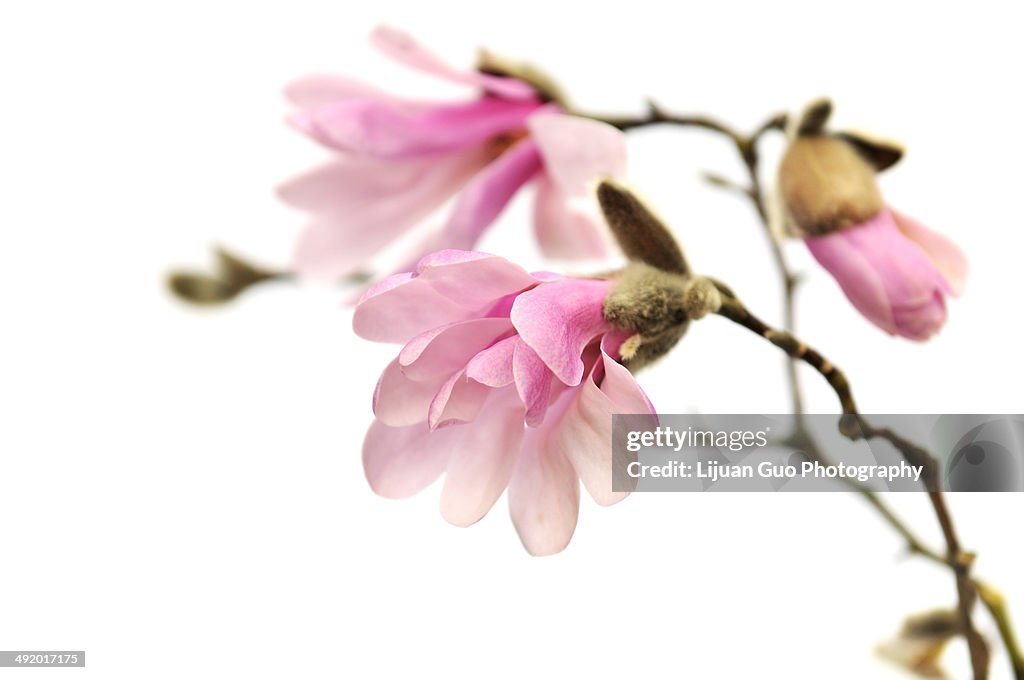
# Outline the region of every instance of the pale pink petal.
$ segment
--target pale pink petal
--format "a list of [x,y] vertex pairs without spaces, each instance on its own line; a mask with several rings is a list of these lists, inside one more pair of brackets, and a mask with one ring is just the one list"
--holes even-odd
[[291,82],[285,88],[284,94],[291,103],[303,109],[312,109],[354,98],[375,98],[383,100],[390,99],[391,96],[366,83],[343,76],[324,74],[311,74]]
[[603,258],[608,252],[607,228],[600,215],[597,207],[590,197],[583,198],[573,197],[563,191],[545,174],[537,179],[534,207],[534,230],[541,250],[547,257],[563,259]]
[[580,357],[583,350],[595,337],[612,328],[603,316],[602,306],[611,284],[610,280],[566,279],[561,281],[540,284],[535,288],[518,296],[512,308],[511,318],[522,339],[537,353],[560,380],[568,385],[578,385],[583,377],[584,365]]
[[488,395],[490,388],[466,377],[464,371],[459,371],[448,379],[440,388],[430,404],[428,411],[428,425],[433,430],[445,425],[462,422],[472,421],[480,411],[484,402]]
[[390,363],[380,377],[374,394],[373,405],[374,413],[379,420],[392,427],[402,427],[426,421],[428,417],[428,410],[438,391],[449,376],[440,376],[424,381],[414,381],[407,377],[397,359]]
[[513,523],[524,546],[532,555],[540,556],[558,553],[566,547],[572,537],[577,523],[580,495],[577,474],[567,459],[549,444],[550,431],[543,427],[529,430],[525,436],[520,457],[508,488],[509,508]]
[[482,165],[483,158],[478,151],[439,155],[435,157],[386,162],[344,157],[280,187],[280,195],[288,203],[314,213],[313,220],[299,240],[294,258],[295,268],[304,276],[329,280],[339,278],[362,266],[384,246],[438,208]]
[[535,427],[539,425],[543,419],[548,405],[551,389],[553,374],[543,361],[532,348],[519,338],[514,348],[513,361],[513,375],[517,391],[526,409],[525,419],[528,426]]
[[486,514],[507,486],[519,454],[525,429],[523,425],[523,409],[514,390],[506,388],[499,390],[492,390],[479,415],[470,423],[454,425],[434,432],[452,433],[460,438],[451,444],[451,457],[447,466],[441,498],[441,513],[446,520],[458,526],[472,525]]
[[603,375],[600,381],[600,389],[610,400],[614,406],[616,414],[649,414],[655,417],[653,426],[657,425],[657,411],[648,397],[630,371],[610,356],[602,346],[601,358],[603,369]]
[[625,174],[627,157],[625,135],[619,130],[610,125],[589,119],[566,115],[545,113],[531,116],[528,123],[532,137],[538,146],[543,159],[545,171],[562,191],[572,195],[584,195],[603,178],[619,178]]
[[536,91],[524,82],[515,79],[490,75],[474,71],[463,71],[452,68],[422,46],[406,33],[390,27],[377,27],[372,36],[372,41],[376,47],[394,59],[412,68],[461,84],[483,88],[492,93],[508,99],[532,99],[536,97]]
[[949,239],[912,218],[892,210],[896,225],[905,236],[922,248],[949,284],[949,292],[958,297],[965,288],[968,269],[966,257],[961,249]]
[[478,317],[506,295],[523,290],[535,284],[536,280],[522,268],[498,257],[479,253],[465,254],[462,261],[458,261],[458,251],[446,251],[423,259],[417,275],[363,296],[356,308],[353,318],[353,328],[362,338],[382,342],[405,342],[421,333],[449,323]]
[[431,434],[426,425],[422,424],[405,427],[391,427],[374,420],[364,440],[362,454],[364,470],[371,487],[377,494],[390,498],[405,498],[413,495],[424,489],[437,479],[448,463],[451,449],[450,438],[443,431]]
[[467,364],[466,371],[467,377],[493,388],[508,386],[514,382],[513,364],[513,356],[515,348],[520,341],[517,335],[500,341],[480,352]]
[[414,380],[425,380],[444,375],[449,375],[466,367],[467,363],[479,352],[513,332],[511,322],[506,318],[484,318],[457,322],[420,334],[405,345],[398,358],[406,376]]
[[540,160],[536,147],[529,139],[517,143],[491,163],[474,177],[461,193],[450,218],[441,233],[439,242],[446,248],[472,248],[485,230],[502,211],[518,190],[540,171]]
[[[617,412],[616,404],[594,383],[593,374],[589,374],[578,387],[566,390],[549,410],[548,417],[551,421],[550,446],[569,460],[589,493],[599,505],[611,505],[627,497],[628,491],[613,491],[613,414]],[[550,423],[546,422],[542,427],[548,427]]]
[[299,129],[332,149],[384,159],[404,158],[480,146],[502,134],[523,130],[528,116],[538,108],[535,102],[514,102],[493,98],[484,98],[464,103],[444,104],[387,101],[360,98],[344,100],[330,105],[292,114],[288,120]]

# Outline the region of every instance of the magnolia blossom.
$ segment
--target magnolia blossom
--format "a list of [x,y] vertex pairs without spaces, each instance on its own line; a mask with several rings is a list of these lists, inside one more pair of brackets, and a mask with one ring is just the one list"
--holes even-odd
[[400,31],[382,28],[373,33],[374,44],[386,54],[409,67],[471,89],[473,96],[465,101],[420,101],[401,98],[344,77],[310,76],[291,84],[285,92],[299,110],[290,116],[291,124],[337,154],[330,162],[283,185],[279,193],[286,202],[311,214],[312,220],[300,238],[295,255],[296,270],[314,278],[332,279],[351,273],[395,239],[439,209],[450,198],[457,196],[449,217],[420,244],[417,256],[442,248],[470,249],[523,185],[535,183],[534,229],[542,250],[552,257],[598,257],[605,253],[606,240],[588,189],[600,177],[622,175],[625,167],[624,135],[609,125],[567,115],[529,83],[516,78],[452,69]]
[[910,218],[886,208],[875,216],[858,225],[804,239],[815,259],[833,275],[850,301],[868,319],[887,332],[914,340],[926,340],[944,325],[947,315],[945,295],[960,295],[965,284],[967,267],[963,252],[948,239]]
[[530,273],[503,258],[478,252],[444,250],[424,257],[412,272],[389,277],[368,290],[357,305],[353,320],[355,332],[368,339],[405,345],[381,376],[372,402],[376,418],[364,441],[363,460],[368,481],[377,493],[394,499],[414,495],[445,473],[440,510],[445,519],[458,526],[472,525],[487,513],[507,487],[511,518],[527,551],[537,555],[556,553],[568,544],[577,523],[580,480],[599,505],[613,504],[627,493],[612,491],[612,413],[654,414],[653,407],[628,370],[618,362],[620,347],[633,333],[616,329],[603,317],[602,304],[612,285],[610,280],[570,278],[548,273]]

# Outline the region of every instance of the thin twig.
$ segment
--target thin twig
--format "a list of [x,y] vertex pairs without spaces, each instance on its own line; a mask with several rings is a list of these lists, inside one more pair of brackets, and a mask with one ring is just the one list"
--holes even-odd
[[[984,639],[974,626],[971,611],[977,592],[976,586],[969,576],[973,557],[963,551],[943,495],[938,488],[938,463],[928,452],[888,428],[874,427],[860,415],[848,381],[842,371],[817,351],[800,341],[788,332],[774,329],[750,313],[736,298],[723,294],[722,308],[717,313],[764,338],[794,358],[811,366],[826,380],[838,397],[844,414],[840,421],[839,430],[851,440],[878,438],[886,440],[896,448],[910,465],[922,466],[922,476],[945,539],[947,548],[947,558],[943,561],[952,568],[956,576],[960,624],[968,644],[974,678],[980,680],[988,676],[989,650]],[[1004,638],[1009,650],[1011,644]]]

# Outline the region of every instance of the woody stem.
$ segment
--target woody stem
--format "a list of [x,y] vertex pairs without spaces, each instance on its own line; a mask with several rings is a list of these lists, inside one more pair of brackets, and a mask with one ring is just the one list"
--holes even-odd
[[[840,433],[852,440],[878,438],[889,442],[911,466],[922,466],[922,477],[946,543],[946,557],[942,561],[954,571],[958,596],[958,611],[960,627],[968,643],[974,679],[979,680],[988,677],[989,651],[984,639],[974,626],[971,611],[978,594],[977,584],[969,577],[973,556],[963,551],[943,494],[938,489],[938,462],[927,451],[888,428],[872,426],[859,412],[850,385],[843,372],[821,354],[786,331],[774,329],[749,312],[740,301],[723,291],[723,303],[717,313],[764,338],[793,358],[811,366],[826,380],[838,397],[843,415],[839,422]],[[1003,616],[1009,635],[1005,634],[1000,623],[1000,632],[1011,656],[1016,645],[1008,619]],[[907,531],[904,535],[920,553],[922,544]],[[1015,671],[1019,675],[1018,660],[1014,659]]]

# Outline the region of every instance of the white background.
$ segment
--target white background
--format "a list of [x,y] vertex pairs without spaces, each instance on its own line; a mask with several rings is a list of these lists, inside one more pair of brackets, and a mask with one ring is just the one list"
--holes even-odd
[[[468,65],[478,44],[541,64],[558,78],[581,109],[629,113],[648,95],[681,112],[709,112],[744,128],[823,93],[837,100],[836,122],[901,139],[910,152],[881,182],[892,203],[961,242],[973,266],[969,285],[941,336],[923,346],[887,337],[860,318],[797,242],[786,249],[808,279],[800,297],[800,333],[848,371],[865,412],[1021,412],[1020,295],[1022,108],[1017,83],[1023,55],[1016,5],[978,2],[960,8],[890,3],[504,3],[294,2],[4,3],[0,12],[0,300],[0,649],[87,649],[86,671],[31,671],[94,677],[765,677],[902,677],[871,652],[908,613],[954,602],[952,577],[930,564],[901,557],[901,544],[858,497],[846,495],[637,495],[609,509],[584,498],[578,531],[567,551],[553,558],[530,558],[519,545],[502,500],[480,524],[464,530],[447,526],[437,513],[438,486],[407,502],[375,498],[363,479],[359,452],[376,375],[396,350],[355,339],[335,291],[307,286],[267,286],[223,310],[199,313],[168,298],[162,280],[172,265],[207,264],[208,245],[221,241],[270,264],[285,264],[303,217],[278,204],[273,186],[326,156],[283,124],[282,84],[311,71],[352,72],[402,92],[441,96],[448,86],[411,75],[369,50],[365,35],[381,20],[409,30],[454,62]],[[631,136],[631,178],[673,224],[697,268],[729,281],[762,316],[778,322],[777,282],[749,205],[696,179],[703,168],[742,176],[726,143],[699,131],[647,130]],[[675,353],[640,381],[663,412],[773,412],[787,409],[781,360],[772,348],[717,318],[695,325]],[[1024,563],[1019,526],[1024,496],[951,498],[965,546],[980,551],[977,572],[1005,589],[1020,624],[1024,624]],[[481,247],[540,264],[524,233],[529,204],[524,195],[506,213]],[[923,496],[890,499],[936,547],[940,538]],[[812,411],[835,411],[831,393],[810,373],[803,375]],[[947,654],[951,670],[966,675],[965,650],[959,644]],[[995,655],[992,677],[1009,677],[1004,655]]]

